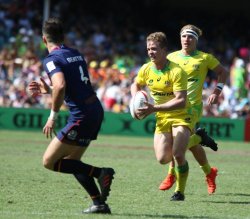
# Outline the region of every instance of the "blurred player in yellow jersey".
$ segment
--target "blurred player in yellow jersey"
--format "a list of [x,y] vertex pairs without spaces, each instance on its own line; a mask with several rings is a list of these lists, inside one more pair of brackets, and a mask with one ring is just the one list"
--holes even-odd
[[195,108],[193,111],[187,97],[187,74],[177,64],[166,59],[167,51],[167,40],[165,34],[161,32],[151,33],[147,38],[147,49],[148,55],[151,61],[143,65],[140,69],[136,78],[131,86],[131,95],[134,96],[137,91],[142,89],[146,86],[150,89],[150,94],[154,101],[154,104],[146,103],[145,107],[139,109],[137,112],[139,116],[148,115],[155,112],[156,120],[156,127],[154,135],[154,147],[156,158],[160,164],[167,164],[174,158],[177,164],[176,170],[177,186],[173,199],[177,196],[180,200],[184,200],[184,192],[188,175],[189,167],[185,155],[186,150],[190,135],[194,127],[194,122]]
[[[166,58],[173,62],[174,62],[180,66],[188,75],[188,98],[193,107],[198,111],[198,119],[196,123],[201,119],[203,106],[202,99],[202,92],[203,86],[208,70],[211,70],[217,74],[217,86],[209,97],[208,102],[209,105],[217,103],[220,94],[228,75],[228,73],[220,63],[213,55],[197,50],[197,45],[199,37],[202,35],[202,31],[197,27],[193,25],[186,25],[181,29],[180,34],[181,43],[182,49],[169,54]],[[206,180],[208,188],[208,193],[211,194],[215,192],[216,186],[215,180],[217,175],[217,168],[210,166],[204,150],[200,144],[211,148],[216,151],[217,149],[217,145],[207,134],[204,129],[196,129],[196,135],[191,135],[188,147],[190,149],[206,176]],[[161,184],[159,188],[161,190],[165,190],[170,189],[175,182],[176,178],[176,171],[174,167],[174,161],[172,161],[169,168],[168,175]]]

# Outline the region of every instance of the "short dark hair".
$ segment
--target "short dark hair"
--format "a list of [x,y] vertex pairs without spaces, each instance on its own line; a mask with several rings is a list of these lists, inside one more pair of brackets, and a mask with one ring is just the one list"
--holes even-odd
[[167,46],[167,39],[165,33],[161,32],[156,32],[149,34],[147,37],[147,42],[150,41],[158,42],[160,47],[163,48],[165,48],[166,50]]
[[64,30],[63,25],[59,18],[48,18],[50,19],[46,20],[44,24],[42,29],[43,35],[45,35],[48,41],[48,42],[57,43],[62,43],[64,40]]

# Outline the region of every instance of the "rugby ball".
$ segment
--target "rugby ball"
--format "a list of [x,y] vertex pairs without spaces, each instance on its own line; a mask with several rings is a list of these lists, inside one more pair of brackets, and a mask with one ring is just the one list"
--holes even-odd
[[130,107],[130,112],[131,116],[135,119],[140,120],[145,118],[145,116],[141,116],[141,117],[136,114],[137,109],[140,108],[141,108],[145,106],[144,102],[148,102],[148,96],[146,92],[141,90],[139,92],[138,90],[132,99],[131,98]]

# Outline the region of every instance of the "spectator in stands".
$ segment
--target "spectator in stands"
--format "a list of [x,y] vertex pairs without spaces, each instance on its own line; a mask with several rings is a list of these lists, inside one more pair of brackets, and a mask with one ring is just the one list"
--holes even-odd
[[[136,76],[138,69],[130,69],[135,66],[139,66],[146,61],[144,43],[145,37],[152,29],[152,23],[148,22],[146,27],[145,20],[139,19],[135,20],[137,16],[141,18],[141,12],[150,9],[149,5],[142,5],[143,10],[139,11],[132,18],[129,14],[125,14],[127,19],[121,19],[121,14],[131,9],[128,3],[123,3],[124,11],[116,11],[116,4],[110,5],[111,3],[105,2],[104,8],[107,16],[102,16],[98,13],[91,14],[87,11],[90,5],[96,4],[91,2],[76,5],[70,1],[57,1],[51,4],[51,14],[58,14],[63,18],[67,18],[64,23],[68,33],[67,34],[69,45],[76,48],[85,55],[88,64],[94,59],[99,63],[106,59],[110,59],[110,66],[116,64],[119,69],[126,68],[127,74],[124,80],[127,80],[132,74]],[[13,60],[8,63],[3,64],[4,57],[0,59],[0,80],[4,80],[9,77],[10,79],[21,76],[20,63],[15,63],[25,56],[25,51],[32,49],[38,59],[40,59],[46,55],[47,51],[42,42],[40,35],[40,25],[42,22],[42,12],[41,1],[33,0],[27,1],[3,1],[0,5],[0,55],[3,50],[15,51],[9,53],[12,59],[16,60],[12,66]],[[234,57],[237,55],[244,60],[246,67],[249,61],[249,33],[245,31],[245,27],[249,20],[240,18],[235,15],[232,19],[227,19],[220,25],[217,21],[218,15],[209,18],[209,22],[204,25],[204,29],[210,29],[208,37],[215,39],[212,41],[207,40],[205,35],[199,42],[199,45],[202,50],[211,52],[220,59],[228,70],[231,65]],[[167,16],[170,16],[173,22],[167,24],[169,32],[169,39],[171,43],[169,48],[170,52],[177,49],[177,41],[175,44],[175,33],[178,31],[176,27],[186,22],[185,20],[180,17],[173,19],[172,12],[168,11]],[[207,88],[208,94],[213,89],[210,85],[214,75],[209,73],[207,79]],[[68,18],[68,12],[69,8],[74,12],[75,16]],[[220,116],[221,111],[215,108],[211,113]],[[231,27],[237,25],[238,32],[231,32]],[[166,23],[158,23],[157,25],[165,28]],[[96,87],[103,86],[103,82],[99,81]],[[234,107],[231,103],[229,111]],[[250,99],[250,89],[248,89],[248,94]],[[47,104],[38,107],[47,107]],[[218,37],[218,29],[221,34]],[[204,115],[206,114],[206,110],[204,110]],[[216,25],[212,24],[216,21]],[[192,19],[192,14],[189,18]],[[21,39],[20,35],[24,36]],[[235,115],[237,118],[237,111]]]
[[235,58],[234,62],[231,68],[230,75],[230,83],[232,87],[234,95],[235,98],[237,103],[242,99],[247,97],[247,90],[245,84],[247,80],[247,74],[245,66],[244,60],[240,58]]

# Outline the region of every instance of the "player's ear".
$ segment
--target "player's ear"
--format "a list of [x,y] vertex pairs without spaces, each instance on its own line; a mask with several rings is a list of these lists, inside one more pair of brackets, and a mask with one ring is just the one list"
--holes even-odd
[[47,45],[47,40],[45,36],[43,34],[42,39],[45,45]]

